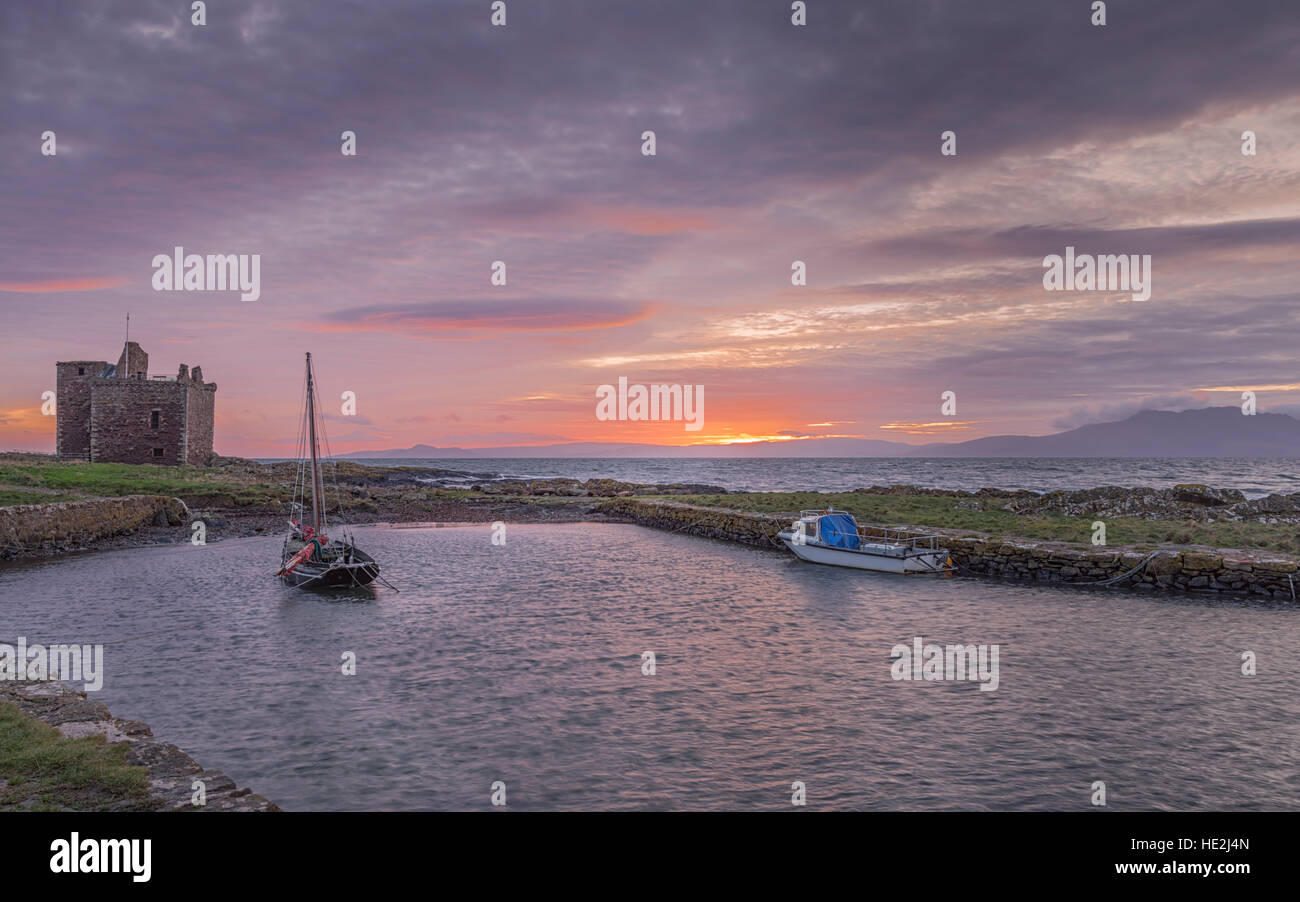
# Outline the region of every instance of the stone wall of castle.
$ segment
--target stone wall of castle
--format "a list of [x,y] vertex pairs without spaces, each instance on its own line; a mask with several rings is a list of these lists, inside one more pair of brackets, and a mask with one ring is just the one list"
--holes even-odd
[[57,402],[56,453],[60,458],[156,465],[203,465],[212,453],[216,384],[203,382],[201,368],[180,365],[176,378],[148,377],[148,355],[132,341],[124,349],[114,369],[105,361],[74,361],[57,363]]
[[[203,466],[213,451],[215,399],[216,384],[198,381],[183,382],[186,386],[186,418],[187,428],[186,451],[186,463],[193,466]],[[199,380],[202,378],[201,371],[196,366],[195,371]]]
[[92,387],[93,395],[90,430],[91,459],[95,461],[177,466],[185,463],[185,436],[188,383],[130,378],[96,380]]
[[56,392],[56,455],[62,459],[88,459],[90,452],[90,420],[92,384],[108,366],[107,361],[73,361],[57,363]]
[[127,342],[122,353],[117,360],[116,372],[118,376],[134,377],[140,374],[148,374],[149,355],[135,342]]

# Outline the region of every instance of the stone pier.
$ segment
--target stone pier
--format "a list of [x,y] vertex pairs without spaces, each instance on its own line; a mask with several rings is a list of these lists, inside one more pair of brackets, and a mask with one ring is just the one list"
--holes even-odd
[[[988,535],[933,528],[910,529],[912,535],[941,534],[959,571],[982,576],[1075,585],[1097,584],[1123,575],[1151,558],[1138,572],[1115,585],[1129,588],[1264,598],[1294,603],[1300,591],[1300,563],[1296,558],[1272,552],[1184,547],[1159,548],[1155,552],[1116,548],[1081,546],[1042,541],[1006,539]],[[782,548],[775,535],[791,523],[791,517],[694,506],[677,502],[619,498],[598,504],[594,510],[610,518],[654,528],[764,548]]]

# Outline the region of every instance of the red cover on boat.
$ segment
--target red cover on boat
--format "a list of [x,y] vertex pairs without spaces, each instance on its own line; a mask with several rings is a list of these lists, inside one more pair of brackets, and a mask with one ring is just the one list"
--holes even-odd
[[277,575],[290,572],[300,564],[311,558],[315,550],[321,547],[320,541],[313,537],[287,564],[283,566]]

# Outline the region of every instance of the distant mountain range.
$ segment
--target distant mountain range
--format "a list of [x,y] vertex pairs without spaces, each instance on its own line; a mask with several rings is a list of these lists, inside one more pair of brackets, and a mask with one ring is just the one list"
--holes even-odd
[[1238,406],[1172,411],[1143,410],[1124,420],[1083,426],[1060,433],[1040,436],[1014,435],[993,436],[960,442],[938,442],[916,445],[882,440],[833,438],[711,446],[681,447],[648,444],[579,442],[536,446],[506,446],[470,449],[419,444],[403,449],[352,452],[346,458],[478,458],[770,458],[793,457],[1251,457],[1275,458],[1300,457],[1300,420],[1284,414],[1243,415]]
[[1243,415],[1239,406],[1194,409],[1180,412],[1143,410],[1122,421],[1087,425],[1059,433],[1043,436],[993,436],[956,443],[934,443],[912,447],[907,456],[948,457],[1252,457],[1280,458],[1300,456],[1300,420],[1284,414]]

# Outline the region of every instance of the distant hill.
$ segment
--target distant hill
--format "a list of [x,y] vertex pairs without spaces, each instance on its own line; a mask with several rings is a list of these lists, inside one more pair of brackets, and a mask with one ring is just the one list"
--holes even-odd
[[1088,425],[1060,433],[1043,436],[993,436],[956,443],[933,443],[911,447],[906,456],[921,457],[1300,457],[1300,421],[1288,415],[1262,413],[1244,416],[1238,406],[1195,409],[1180,412],[1144,410],[1122,421]]
[[409,448],[352,452],[348,458],[476,459],[489,458],[711,458],[856,457],[1300,457],[1300,420],[1284,414],[1243,415],[1237,406],[1185,410],[1180,412],[1144,410],[1122,421],[1088,425],[1060,433],[1041,436],[1013,435],[993,436],[961,442],[940,442],[917,445],[882,440],[831,438],[784,442],[763,442],[717,446],[681,447],[632,443],[568,443],[539,446],[505,446],[469,449],[418,444]]

